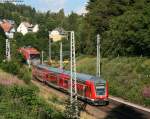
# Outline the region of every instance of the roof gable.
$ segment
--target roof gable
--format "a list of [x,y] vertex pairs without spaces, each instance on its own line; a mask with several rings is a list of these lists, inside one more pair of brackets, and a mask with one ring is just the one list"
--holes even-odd
[[7,21],[5,21],[1,23],[0,26],[4,31],[4,32],[8,32],[13,28],[12,24]]

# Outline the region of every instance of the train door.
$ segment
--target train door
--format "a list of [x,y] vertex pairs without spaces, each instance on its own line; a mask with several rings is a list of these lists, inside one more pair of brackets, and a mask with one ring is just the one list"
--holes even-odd
[[85,85],[81,84],[78,83],[77,86],[77,92],[79,96],[84,97],[85,95]]
[[69,82],[68,79],[65,79],[63,83],[63,87],[68,90],[69,86]]
[[58,83],[57,76],[57,75],[53,73],[52,73],[48,76],[49,78],[49,82],[52,84],[57,86],[57,81]]
[[63,78],[59,78],[59,85],[62,89],[63,87]]
[[85,86],[85,97],[90,98],[91,98],[91,87],[89,86]]
[[68,89],[69,87],[68,79],[62,78],[60,78],[59,81],[59,85],[61,88]]

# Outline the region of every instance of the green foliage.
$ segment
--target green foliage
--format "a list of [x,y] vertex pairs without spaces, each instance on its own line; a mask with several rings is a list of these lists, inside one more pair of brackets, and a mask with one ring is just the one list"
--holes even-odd
[[5,71],[11,73],[15,75],[17,75],[20,70],[20,66],[17,62],[13,61],[9,61],[11,62],[2,62],[0,65],[1,68]]
[[[96,46],[96,38],[94,37],[97,33],[101,34],[102,38],[101,40],[102,46],[101,45],[102,51],[102,55],[107,57],[110,56],[139,56],[141,55],[146,56],[150,56],[149,52],[150,52],[149,24],[150,20],[149,20],[150,15],[148,11],[150,10],[150,5],[149,1],[145,0],[139,0],[135,1],[129,0],[90,0],[87,7],[88,13],[86,16],[86,22],[88,22],[84,25],[89,27],[89,28],[83,31],[85,35],[87,33],[86,32],[90,34],[88,38],[86,38],[87,44],[88,45],[87,49],[89,49],[89,47],[92,52],[96,52],[91,48]],[[92,44],[91,46],[89,45]]]
[[29,106],[34,109],[34,105],[35,107],[39,102],[40,101],[36,98],[38,98],[36,93],[36,89],[35,91],[32,87],[21,87],[15,86],[10,89],[10,90],[12,98],[17,99],[18,99],[24,103],[25,104]]
[[28,68],[24,67],[22,67],[19,72],[18,75],[18,77],[24,81],[25,83],[29,84],[32,79],[32,75],[30,70]]
[[28,67],[22,66],[16,61],[13,61],[13,60],[9,62],[3,62],[0,64],[0,68],[1,68],[5,71],[12,74],[16,75],[26,83],[29,84],[32,79],[32,77],[30,69],[26,68]]
[[[30,86],[16,86],[18,85],[10,87],[9,88],[5,86],[0,86],[0,92],[2,89],[2,93],[0,96],[0,118],[9,119],[45,119],[59,119],[59,118],[63,119],[62,113],[61,113],[57,111],[57,112],[51,107],[49,108],[46,102],[40,99],[37,94],[38,93],[37,90],[36,90]],[[51,109],[51,114],[50,112]]]
[[[110,54],[117,55],[127,56],[128,55],[137,55],[150,56],[149,51],[150,53],[150,38],[149,31],[150,15],[148,12],[150,9],[149,5],[145,5],[145,7],[141,12],[141,9],[137,10],[133,9],[116,18],[113,18],[110,23],[110,30],[106,31],[104,37],[104,52],[106,52],[106,56]],[[113,46],[112,44],[113,42]],[[114,47],[115,45],[115,49]]]
[[0,4],[0,18],[3,19],[7,18],[8,19],[14,19],[17,25],[19,25],[21,21],[27,20],[30,21],[34,22],[36,20],[34,19],[33,19],[35,15],[35,11],[36,13],[35,9],[30,7],[31,6],[19,5],[15,6],[14,4],[6,3],[5,4],[1,3]]

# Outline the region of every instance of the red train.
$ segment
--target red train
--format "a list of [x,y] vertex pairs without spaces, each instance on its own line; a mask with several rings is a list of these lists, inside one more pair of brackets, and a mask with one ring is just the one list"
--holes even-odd
[[19,49],[19,51],[23,56],[25,63],[29,64],[29,61],[31,64],[36,63],[33,65],[37,64],[40,64],[40,52],[36,49],[32,47],[28,46],[29,47],[23,47]]
[[[108,98],[108,82],[102,79],[98,78],[97,77],[85,74],[77,73],[77,89],[78,97],[86,101],[90,104],[95,105],[106,105],[109,103]],[[61,90],[66,91],[69,93],[70,91],[70,71],[66,71],[56,68],[49,67],[45,65],[35,65],[37,66],[33,66],[32,71],[33,77],[39,80],[48,84],[49,85]]]

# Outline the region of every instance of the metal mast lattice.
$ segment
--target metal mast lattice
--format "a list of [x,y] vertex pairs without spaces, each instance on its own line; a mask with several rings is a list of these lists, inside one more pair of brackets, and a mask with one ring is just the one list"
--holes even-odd
[[10,40],[8,39],[6,39],[6,57],[7,61],[10,61],[11,60],[10,51]]
[[74,31],[71,31],[71,35],[70,39],[71,37],[70,45],[71,49],[69,50],[71,50],[70,54],[71,62],[70,66],[71,72],[71,87],[70,88],[71,94],[70,99],[72,108],[73,107],[75,107],[75,116],[77,117],[74,117],[78,119],[78,112],[77,97],[77,87],[76,72],[76,63],[75,48],[75,36]]

